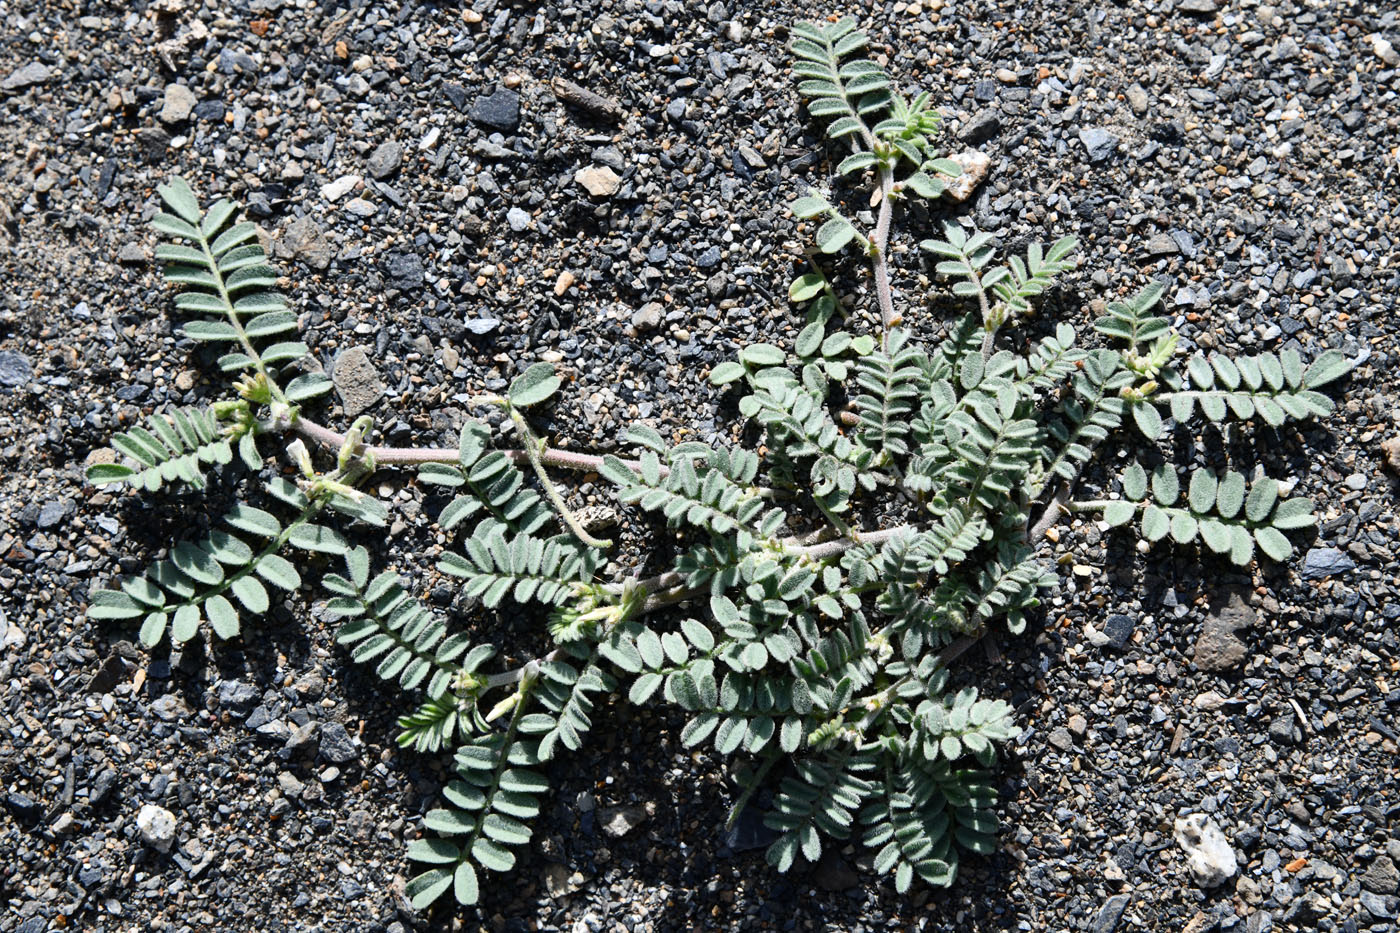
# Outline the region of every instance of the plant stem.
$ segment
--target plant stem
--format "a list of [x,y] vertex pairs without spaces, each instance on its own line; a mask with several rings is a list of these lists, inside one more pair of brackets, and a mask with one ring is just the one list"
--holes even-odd
[[872,242],[872,269],[881,316],[882,338],[882,349],[888,351],[889,332],[898,321],[893,305],[888,262],[888,246],[893,206],[891,194],[893,190],[893,171],[890,166],[881,164],[878,175],[881,197],[878,216]]
[[612,540],[596,538],[585,529],[570,509],[548,475],[542,462],[541,452],[543,445],[533,434],[523,416],[513,406],[509,411],[510,418],[525,444],[524,452],[546,495],[560,517],[575,536],[586,545],[601,549],[611,548]]
[[254,347],[239,318],[227,289],[224,276],[212,251],[208,238],[201,232],[199,238],[199,244],[205,256],[225,311],[226,317],[246,355],[251,358],[257,371],[264,379],[273,398],[284,405],[290,404],[282,390],[270,375],[258,352]]
[[[858,545],[879,544],[896,536],[917,529],[921,526],[911,524],[869,532],[857,532],[858,540],[850,536],[827,538],[833,529],[827,528],[810,534],[782,539],[777,542],[788,554],[816,560],[838,555]],[[695,588],[683,588],[687,575],[679,571],[671,571],[666,573],[633,582],[632,586],[650,594],[641,611],[645,614],[702,595],[708,591],[708,585]],[[623,584],[610,584],[605,587],[607,592],[617,595],[622,592]]]
[[[457,464],[460,454],[456,448],[379,447],[365,447],[364,453],[371,455],[377,465],[409,465],[433,463]],[[595,472],[601,469],[604,457],[545,447],[538,454],[543,465],[589,472]],[[283,428],[306,440],[338,451],[345,441],[346,436],[299,415]],[[530,462],[525,450],[507,450],[502,452],[519,466]],[[640,461],[619,458],[629,468],[640,469]],[[662,464],[660,468],[663,475],[669,473],[669,468]]]
[[1069,483],[1061,485],[1053,496],[1039,519],[1027,529],[1026,536],[1028,542],[1033,542],[1044,536],[1051,526],[1055,524],[1063,513],[1068,511],[1066,504],[1070,490]]
[[764,759],[731,809],[725,824],[726,830],[731,829],[754,793],[759,787],[768,773],[781,756],[773,744],[770,744],[764,754]]
[[[1063,508],[1069,512],[1094,511],[1101,510],[1110,505],[1117,504],[1128,500],[1097,499],[1096,500],[1067,501],[1062,503]],[[1140,508],[1145,504],[1141,502],[1129,502],[1136,508]]]

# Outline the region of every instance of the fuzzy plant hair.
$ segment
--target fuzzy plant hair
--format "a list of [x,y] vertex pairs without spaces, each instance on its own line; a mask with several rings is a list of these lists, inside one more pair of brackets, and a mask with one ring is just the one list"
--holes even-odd
[[[228,480],[236,457],[254,474],[249,501],[233,505],[208,533],[176,542],[149,569],[93,592],[88,617],[137,625],[143,646],[236,639],[274,603],[300,592],[322,594],[348,660],[369,666],[405,703],[398,745],[449,760],[452,775],[406,856],[421,866],[407,893],[422,908],[448,893],[465,906],[478,902],[485,872],[510,872],[532,836],[556,761],[583,747],[603,703],[670,704],[684,711],[683,746],[708,745],[734,763],[733,820],[763,786],[774,790],[764,821],[777,833],[766,859],[781,872],[847,842],[865,847],[901,893],[915,883],[950,886],[966,853],[989,854],[997,842],[996,748],[1018,731],[1008,702],[949,686],[949,665],[992,626],[1020,633],[1043,591],[1057,584],[1044,533],[1067,515],[1088,513],[1155,546],[1197,547],[1203,561],[1289,560],[1289,532],[1315,523],[1311,502],[1284,496],[1275,477],[1130,462],[1101,498],[1075,498],[1081,474],[1110,438],[1154,454],[1165,421],[1277,425],[1330,413],[1334,403],[1317,390],[1347,373],[1349,361],[1332,350],[1307,363],[1292,348],[1245,357],[1181,355],[1156,283],[1111,301],[1087,334],[1062,321],[1031,337],[1024,324],[1039,297],[1076,266],[1073,237],[1000,258],[994,235],[951,220],[917,244],[941,282],[932,295],[896,296],[890,270],[892,227],[916,201],[933,208],[960,166],[941,153],[939,116],[926,92],[909,99],[864,51],[866,39],[850,19],[792,28],[793,71],[812,118],[841,153],[834,191],[811,190],[790,206],[815,248],[787,293],[807,320],[791,347],[756,342],[707,373],[716,392],[732,393],[754,429],[749,447],[673,441],[644,423],[627,430],[624,454],[588,455],[550,448],[528,418],[562,388],[550,363],[523,364],[505,395],[475,397],[478,410],[501,410],[517,445],[507,449],[484,420],[469,420],[453,448],[375,447],[373,421],[363,416],[341,434],[310,419],[327,378],[297,373],[308,350],[251,224],[226,199],[206,208],[179,177],[158,189],[167,210],[153,221],[185,336],[217,345],[232,393],[201,408],[169,408],[111,440],[122,461],[91,467],[90,482],[151,489]],[[476,606],[533,617],[534,659],[504,666],[488,625],[463,628],[424,605],[408,583],[342,534],[346,523],[382,528],[389,513],[368,479],[397,468],[453,494],[436,521],[449,543],[436,564]],[[572,506],[562,470],[600,478],[619,503],[679,547],[670,567],[654,577],[604,577],[611,540]],[[833,272],[839,253],[864,259],[873,282],[874,308],[842,303]],[[871,204],[873,227],[845,213],[844,203]],[[268,468],[272,455],[289,460],[295,480]],[[914,319],[930,306],[948,309],[947,320]]]

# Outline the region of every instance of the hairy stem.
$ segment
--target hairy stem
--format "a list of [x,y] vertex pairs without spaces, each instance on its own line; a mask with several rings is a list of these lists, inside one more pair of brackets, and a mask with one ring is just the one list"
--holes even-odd
[[[377,466],[394,465],[414,465],[432,463],[456,464],[461,456],[456,448],[377,447],[365,447],[363,452],[371,456]],[[545,447],[539,451],[539,459],[543,465],[594,473],[600,469],[604,458],[599,455],[592,455]],[[283,428],[309,441],[338,451],[345,441],[346,436],[299,415]],[[525,450],[507,450],[502,452],[519,466],[529,462],[529,456]],[[639,461],[619,458],[630,468],[640,469]],[[664,464],[660,468],[663,475],[670,471]]]
[[894,183],[892,166],[881,164],[878,175],[881,197],[878,216],[872,242],[872,269],[881,316],[882,338],[882,349],[888,351],[889,332],[896,324],[898,320],[893,304],[888,261],[888,245],[893,208],[892,194]]
[[200,230],[199,244],[207,261],[208,267],[224,307],[226,319],[235,332],[240,345],[248,357],[252,359],[256,370],[264,379],[273,399],[284,405],[290,404],[281,388],[268,372],[266,366],[248,336],[234,308],[233,302],[226,285],[224,276],[213,253],[207,236]]
[[776,762],[783,756],[775,745],[771,744],[765,750],[762,761],[739,797],[732,806],[725,824],[726,830],[732,829],[748,802],[759,787]]
[[1069,483],[1060,486],[1046,507],[1040,518],[1026,530],[1026,538],[1028,542],[1033,542],[1044,536],[1051,526],[1055,524],[1063,513],[1068,511],[1067,502],[1070,490]]
[[586,545],[601,549],[609,549],[613,543],[610,539],[595,538],[584,528],[567,504],[546,472],[541,453],[543,445],[534,435],[523,416],[513,407],[508,411],[513,424],[524,442],[524,452],[546,495],[560,517],[575,536]]

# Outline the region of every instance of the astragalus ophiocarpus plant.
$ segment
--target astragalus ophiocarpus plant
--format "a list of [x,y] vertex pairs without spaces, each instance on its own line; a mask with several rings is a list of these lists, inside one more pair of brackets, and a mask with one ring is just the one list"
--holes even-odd
[[[478,900],[481,870],[509,872],[531,835],[554,761],[586,743],[598,703],[614,693],[635,704],[672,703],[685,711],[684,746],[707,744],[737,761],[735,815],[762,785],[776,788],[765,822],[779,834],[766,853],[779,871],[850,839],[872,850],[874,868],[905,891],[914,880],[951,885],[962,854],[995,848],[994,749],[1016,731],[1010,705],[966,689],[948,693],[948,663],[993,624],[1020,633],[1039,593],[1056,581],[1039,549],[1045,531],[1068,513],[1093,512],[1110,526],[1137,524],[1146,542],[1194,543],[1239,565],[1291,555],[1287,532],[1315,521],[1308,500],[1281,498],[1277,480],[1198,468],[1183,481],[1154,451],[1165,420],[1278,424],[1332,410],[1318,388],[1346,373],[1348,362],[1331,350],[1305,366],[1297,351],[1181,360],[1168,319],[1154,315],[1160,284],[1108,304],[1090,347],[1068,322],[1029,342],[1020,331],[1035,298],[1076,266],[1072,237],[997,262],[993,236],[951,221],[919,245],[951,290],[946,336],[927,347],[902,325],[927,299],[896,297],[890,275],[892,223],[910,201],[936,201],[959,166],[938,153],[939,118],[925,93],[909,101],[862,51],[866,41],[850,21],[793,28],[794,69],[810,111],[844,155],[836,169],[840,193],[807,193],[791,209],[815,230],[811,267],[788,290],[808,320],[792,347],[751,344],[708,375],[761,430],[761,443],[731,449],[671,441],[643,424],[626,433],[630,457],[553,450],[526,417],[562,387],[550,364],[524,365],[504,396],[475,399],[504,412],[518,447],[503,450],[485,421],[469,421],[452,449],[373,447],[368,417],[341,434],[310,420],[305,407],[329,387],[322,375],[284,376],[307,351],[250,225],[224,200],[205,210],[180,178],[159,189],[168,211],[154,220],[185,335],[225,347],[219,366],[237,379],[233,396],[200,409],[170,409],[112,440],[125,462],[91,467],[90,480],[152,489],[177,480],[200,488],[235,456],[264,477],[258,505],[238,503],[207,536],[179,542],[143,574],[92,594],[90,617],[136,622],[143,644],[240,637],[242,623],[268,611],[275,591],[297,591],[315,563],[299,552],[333,555],[344,570],[316,575],[347,652],[406,696],[399,745],[450,757],[455,774],[407,855],[426,866],[408,885],[418,907],[452,890],[462,904]],[[418,479],[456,492],[436,522],[454,540],[437,564],[483,607],[536,607],[536,658],[516,667],[500,664],[490,630],[457,631],[336,529],[341,521],[383,526],[388,512],[365,481],[383,469],[416,469]],[[659,576],[601,579],[610,542],[570,507],[559,471],[594,474],[611,485],[620,504],[662,520],[680,556]],[[1076,500],[1075,483],[1106,439],[1136,433],[1157,467],[1130,462],[1104,498]],[[819,260],[851,249],[870,262],[875,306],[871,315],[845,308]],[[287,456],[299,476],[294,482],[265,469],[270,453]],[[876,219],[863,230],[840,204],[870,203]]]

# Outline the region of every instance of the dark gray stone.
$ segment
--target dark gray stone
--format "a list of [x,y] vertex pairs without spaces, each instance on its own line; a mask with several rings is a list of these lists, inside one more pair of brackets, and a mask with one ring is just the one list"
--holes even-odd
[[1394,918],[1397,913],[1394,899],[1370,891],[1362,890],[1357,897],[1361,904],[1374,918],[1382,920]]
[[1110,615],[1105,621],[1104,634],[1113,646],[1120,649],[1126,646],[1134,631],[1134,623],[1130,617],[1124,614],[1119,613]]
[[377,371],[365,347],[353,347],[340,355],[336,360],[332,374],[332,380],[348,417],[354,417],[372,408],[383,394],[384,388]]
[[778,833],[764,823],[764,815],[754,807],[750,806],[742,810],[733,827],[727,830],[725,837],[725,845],[733,854],[767,847],[778,837]]
[[52,76],[52,71],[47,64],[35,61],[24,65],[7,76],[0,87],[7,91],[17,91],[46,81]]
[[218,697],[221,705],[236,712],[247,713],[258,701],[261,694],[259,690],[251,684],[237,680],[224,680],[218,688]]
[[321,731],[321,724],[314,720],[306,723],[293,730],[287,739],[283,748],[284,757],[290,757],[309,756],[315,750]]
[[1109,898],[1102,906],[1091,927],[1091,933],[1112,933],[1117,927],[1131,899],[1128,894],[1120,894]]
[[1084,127],[1079,132],[1079,137],[1086,149],[1090,161],[1095,163],[1103,161],[1111,157],[1115,152],[1119,143],[1119,138],[1106,130],[1098,127]]
[[87,682],[86,688],[89,692],[101,694],[109,693],[121,682],[125,674],[125,664],[120,656],[112,653],[92,675]]
[[861,877],[847,862],[841,855],[832,848],[826,848],[813,870],[812,878],[816,885],[824,890],[836,892],[858,887],[861,883]]
[[194,106],[193,113],[196,118],[205,121],[216,123],[220,122],[224,119],[226,112],[226,105],[221,100],[205,100]]
[[50,500],[41,506],[36,523],[39,529],[49,529],[59,525],[73,509],[72,500]]
[[0,385],[11,386],[19,386],[27,383],[33,378],[33,367],[28,357],[16,351],[2,351],[0,355]]
[[43,811],[42,806],[37,802],[27,795],[13,790],[6,797],[6,805],[17,821],[25,824],[37,822]]
[[1360,883],[1363,888],[1378,894],[1396,894],[1400,888],[1400,875],[1394,862],[1388,855],[1381,855],[1372,861],[1360,879]]
[[1275,744],[1284,745],[1293,745],[1302,744],[1303,734],[1292,713],[1287,713],[1274,719],[1269,726],[1268,733],[1270,738]]
[[1179,252],[1179,246],[1173,237],[1165,233],[1159,233],[1148,240],[1145,249],[1146,254],[1151,257],[1159,257],[1175,255]]
[[313,269],[323,271],[328,267],[334,255],[334,250],[319,226],[308,216],[293,220],[283,231],[281,235],[274,243],[274,253],[281,258],[300,259]]
[[478,97],[471,110],[471,119],[503,131],[514,131],[519,125],[519,107],[520,97],[516,92],[499,86],[492,94]]
[[993,109],[987,108],[974,115],[960,131],[959,136],[961,140],[971,145],[978,145],[996,136],[1001,130],[1002,126],[999,114]]
[[424,283],[424,275],[422,263],[417,254],[399,253],[387,254],[385,261],[385,269],[394,286],[402,290],[421,288]]
[[1322,579],[1354,570],[1357,564],[1340,549],[1331,547],[1311,548],[1305,556],[1300,575],[1305,580]]
[[89,806],[96,807],[105,802],[112,793],[117,784],[118,774],[114,769],[108,768],[99,773],[94,779],[89,792]]
[[368,158],[366,164],[367,170],[372,177],[382,180],[391,176],[399,170],[403,159],[403,150],[401,144],[396,141],[390,140],[379,145]]
[[1168,234],[1176,244],[1182,255],[1189,259],[1194,259],[1199,251],[1194,239],[1189,232],[1182,230],[1173,230]]
[[359,753],[351,737],[343,725],[339,723],[328,723],[322,727],[320,735],[320,752],[323,757],[336,764],[345,764],[357,759]]
[[1215,596],[1211,610],[1204,623],[1193,654],[1193,661],[1202,671],[1217,672],[1231,669],[1244,662],[1248,655],[1245,644],[1234,634],[1237,629],[1253,625],[1257,620],[1257,613],[1248,605],[1246,592],[1238,588],[1231,588]]

